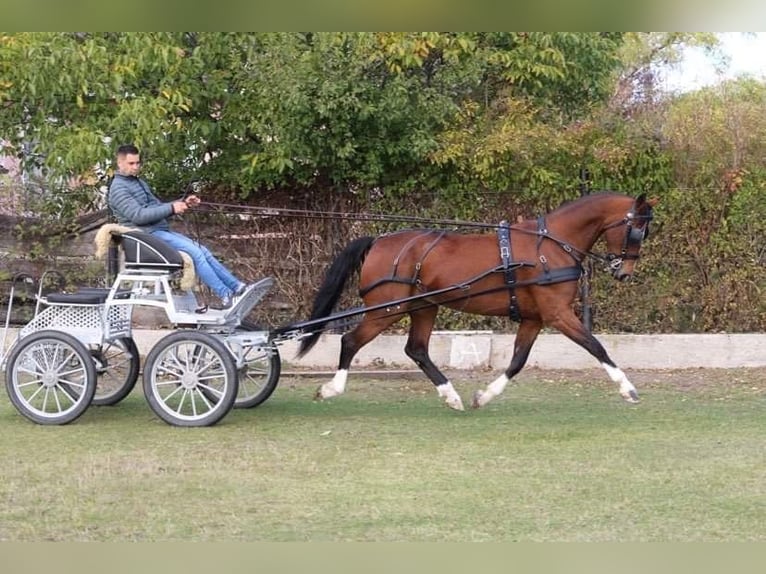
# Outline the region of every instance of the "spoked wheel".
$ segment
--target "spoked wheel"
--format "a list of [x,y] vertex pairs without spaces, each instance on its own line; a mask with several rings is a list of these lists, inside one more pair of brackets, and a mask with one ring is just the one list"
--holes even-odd
[[[244,363],[238,370],[238,379],[239,389],[233,408],[251,408],[259,405],[269,398],[277,386],[281,372],[281,359],[276,345],[266,347],[249,347],[244,354]],[[244,330],[253,331],[263,330],[255,324],[244,321],[240,324]]]
[[269,398],[276,388],[278,383],[281,371],[281,360],[277,347],[250,348],[245,354],[245,363],[238,371],[239,391],[235,400],[234,408],[251,408],[259,405]]
[[91,350],[91,354],[95,363],[98,377],[95,394],[92,401],[93,405],[105,406],[114,405],[121,401],[133,390],[138,378],[140,367],[140,358],[138,349],[133,339],[129,337],[125,337],[106,344],[95,350]]
[[89,351],[78,339],[64,332],[51,330],[42,330],[26,336],[15,346],[8,359],[6,370],[6,389],[12,403],[21,414],[37,423],[47,425],[63,425],[73,421],[83,414],[90,404],[95,393],[97,378],[94,362]]
[[151,409],[163,420],[169,424],[188,427],[214,425],[232,409],[238,390],[237,373],[233,357],[225,345],[212,335],[197,331],[176,331],[161,339],[147,355],[143,378],[144,393]]

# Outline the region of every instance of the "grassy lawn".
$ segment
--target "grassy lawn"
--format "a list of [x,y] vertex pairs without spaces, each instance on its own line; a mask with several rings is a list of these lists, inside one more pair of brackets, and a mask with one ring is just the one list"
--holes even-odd
[[[485,409],[456,413],[441,404],[431,384],[420,376],[373,377],[353,372],[345,395],[320,403],[311,400],[316,387],[326,379],[284,376],[272,398],[256,409],[232,411],[217,427],[197,429],[174,428],[158,420],[146,404],[139,389],[116,407],[92,407],[72,425],[48,428],[30,423],[12,408],[4,391],[0,395],[0,540],[11,541],[215,541],[766,541],[766,369],[631,372],[643,402],[635,407],[623,402],[603,371],[545,371],[530,369]],[[467,404],[474,390],[490,381],[496,373],[457,374],[453,382]]]

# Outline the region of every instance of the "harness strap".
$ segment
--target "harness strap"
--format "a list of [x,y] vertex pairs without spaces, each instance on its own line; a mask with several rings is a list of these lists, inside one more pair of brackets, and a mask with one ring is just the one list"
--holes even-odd
[[534,284],[541,285],[549,285],[564,282],[579,280],[583,272],[583,268],[579,265],[553,269],[547,272],[541,277],[535,280]]
[[[368,293],[380,285],[386,283],[395,282],[410,285],[420,285],[420,272],[423,263],[426,258],[435,247],[438,242],[447,234],[446,230],[437,231],[433,230],[417,236],[410,240],[400,251],[398,255],[394,258],[391,272],[389,276],[380,279],[359,292],[360,297],[364,297]],[[423,236],[436,233],[436,237],[428,245],[423,252],[420,259],[415,265],[412,277],[401,277],[397,275],[401,256],[410,249],[412,244]]]
[[545,255],[539,254],[540,248],[543,241],[548,235],[548,230],[545,221],[545,215],[540,215],[537,220],[537,233],[538,237],[537,246],[538,257],[543,269],[543,276],[540,281],[541,284],[550,283],[549,278],[551,272]]
[[370,285],[364,289],[360,289],[359,294],[360,297],[363,297],[376,288],[382,284],[393,283],[399,283],[409,285],[414,285],[418,282],[416,278],[404,278],[391,275],[391,276],[384,277],[374,282]]
[[514,287],[516,283],[516,275],[515,270],[518,265],[511,265],[513,258],[510,237],[510,226],[508,221],[502,220],[499,225],[497,232],[500,255],[506,284],[509,288],[509,318],[513,321],[520,322],[522,317],[520,311],[518,301]]

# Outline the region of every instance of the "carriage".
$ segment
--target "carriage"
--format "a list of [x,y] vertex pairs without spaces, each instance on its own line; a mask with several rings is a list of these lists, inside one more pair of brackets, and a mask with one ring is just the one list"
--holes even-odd
[[[272,287],[273,279],[265,278],[255,284],[230,309],[201,312],[191,290],[179,293],[174,284],[187,263],[180,253],[152,235],[138,231],[114,231],[110,233],[112,242],[121,249],[123,263],[110,288],[82,288],[73,293],[57,292],[42,295],[45,273],[40,279],[34,316],[21,330],[7,353],[0,354],[6,373],[6,386],[11,402],[21,414],[40,424],[66,424],[80,417],[90,405],[115,405],[130,393],[138,380],[140,368],[139,350],[132,336],[132,314],[136,305],[161,308],[176,328],[157,342],[147,355],[143,367],[143,390],[149,406],[159,418],[175,426],[208,426],[216,423],[234,407],[253,407],[265,401],[276,388],[281,366],[279,353],[268,332],[244,319]],[[3,340],[4,350],[15,287],[21,281],[29,281],[29,276],[18,275],[13,280]]]
[[[407,230],[376,237],[362,237],[351,242],[330,264],[308,320],[268,330],[249,323],[245,318],[274,284],[268,276],[255,284],[229,309],[200,312],[193,292],[175,294],[171,281],[185,266],[182,255],[154,236],[136,231],[111,231],[112,240],[123,249],[124,263],[110,288],[85,288],[73,293],[38,294],[35,317],[21,330],[7,357],[0,353],[6,372],[6,387],[13,405],[26,417],[40,424],[65,424],[78,418],[91,404],[114,405],[132,391],[139,374],[139,353],[131,335],[131,316],[134,305],[160,306],[176,329],[152,346],[143,365],[143,392],[150,407],[160,419],[175,426],[207,426],[217,423],[234,407],[253,407],[265,401],[276,389],[281,367],[278,345],[288,339],[301,339],[300,356],[310,350],[323,330],[347,317],[363,316],[356,326],[342,337],[338,369],[333,379],[319,388],[317,398],[325,399],[344,393],[350,363],[359,349],[407,314],[411,323],[405,351],[429,378],[448,407],[463,411],[462,398],[429,357],[428,345],[439,305],[474,314],[506,316],[519,322],[511,363],[502,375],[474,395],[472,406],[482,407],[499,394],[524,365],[543,325],[554,327],[596,358],[628,402],[638,402],[637,390],[571,309],[585,257],[602,260],[618,281],[631,277],[656,201],[613,193],[593,194],[565,204],[546,215],[510,226],[507,221],[495,226],[497,233],[466,234],[434,229]],[[365,306],[337,313],[333,311],[351,273],[360,270],[360,290]],[[608,252],[602,256],[590,250],[603,235]]]

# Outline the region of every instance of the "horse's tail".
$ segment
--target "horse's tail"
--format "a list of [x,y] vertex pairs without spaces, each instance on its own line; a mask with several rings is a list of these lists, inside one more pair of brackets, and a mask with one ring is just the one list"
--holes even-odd
[[[364,259],[366,254],[374,241],[374,237],[361,237],[349,243],[343,251],[337,256],[328,269],[322,285],[316,295],[309,320],[319,319],[330,315],[342,293],[349,276],[359,268]],[[312,326],[309,330],[311,334],[301,341],[297,357],[302,357],[316,344],[327,322]]]

